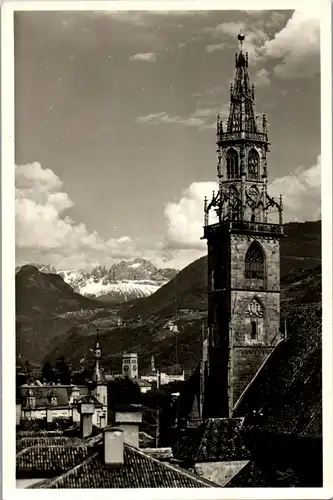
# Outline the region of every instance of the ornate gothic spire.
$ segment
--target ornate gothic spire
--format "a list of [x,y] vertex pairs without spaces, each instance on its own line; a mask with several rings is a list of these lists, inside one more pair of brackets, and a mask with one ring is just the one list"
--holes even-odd
[[230,93],[230,107],[229,116],[227,124],[227,133],[238,132],[258,132],[258,130],[255,118],[254,103],[254,85],[251,86],[248,71],[248,53],[243,53],[243,42],[245,38],[244,34],[239,34],[238,39],[240,43],[240,50],[239,54],[236,53],[235,63],[236,69],[234,84],[231,84]]

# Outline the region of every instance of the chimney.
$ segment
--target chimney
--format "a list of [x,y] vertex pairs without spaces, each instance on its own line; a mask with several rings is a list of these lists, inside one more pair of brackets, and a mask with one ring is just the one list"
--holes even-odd
[[81,425],[81,437],[84,438],[91,436],[92,432],[92,418],[95,411],[95,405],[92,398],[88,397],[82,398],[81,402],[80,402],[78,407],[81,417],[80,421]]
[[46,422],[48,423],[52,423],[53,419],[53,413],[52,408],[48,407],[46,409]]
[[111,465],[122,465],[124,462],[124,433],[122,429],[118,427],[106,427],[104,430],[104,463],[106,466]]
[[124,434],[124,442],[134,447],[139,448],[139,424],[142,423],[142,418],[141,405],[130,405],[126,407],[120,407],[116,408],[115,413],[115,423],[117,427],[123,430]]
[[80,422],[80,415],[78,409],[79,408],[75,405],[73,406],[72,407],[72,419],[73,423]]

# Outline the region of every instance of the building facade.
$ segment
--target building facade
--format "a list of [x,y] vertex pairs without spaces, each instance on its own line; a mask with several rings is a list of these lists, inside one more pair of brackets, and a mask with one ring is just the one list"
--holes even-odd
[[235,404],[263,363],[280,340],[280,240],[283,235],[282,198],[276,200],[267,193],[267,154],[269,147],[266,116],[264,114],[259,127],[255,109],[255,88],[250,83],[248,68],[248,54],[243,51],[243,35],[238,36],[240,48],[235,60],[235,78],[230,90],[229,118],[225,124],[217,117],[217,145],[218,163],[217,167],[219,188],[210,201],[205,199],[204,237],[207,241],[208,251],[208,341],[207,358],[204,362],[208,379],[205,389],[205,402],[206,414],[211,417],[231,417]]
[[135,353],[125,353],[123,354],[122,365],[122,375],[128,377],[132,379],[134,379],[138,378],[138,355]]
[[97,338],[93,351],[94,359],[92,379],[92,383],[77,386],[73,385],[62,385],[58,384],[54,385],[45,384],[23,385],[20,389],[21,399],[16,406],[16,424],[19,425],[21,419],[46,419],[49,421],[59,418],[71,419],[74,423],[80,421],[81,419],[78,409],[80,402],[89,395],[96,399],[94,407],[94,412],[92,416],[92,422],[95,426],[103,428],[107,425],[108,411],[107,383],[104,377],[100,366],[101,350],[100,344]]

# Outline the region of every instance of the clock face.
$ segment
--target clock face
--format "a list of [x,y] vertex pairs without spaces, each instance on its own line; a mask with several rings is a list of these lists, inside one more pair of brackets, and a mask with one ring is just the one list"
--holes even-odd
[[257,206],[260,196],[259,190],[258,190],[256,186],[251,186],[248,191],[247,193],[248,197],[248,202],[251,207],[254,208]]
[[258,189],[255,186],[251,186],[249,190],[249,194],[252,199],[256,199],[260,196],[259,195]]
[[128,365],[124,365],[124,367],[123,367],[125,372],[127,372],[129,370],[129,366]]
[[135,365],[132,366],[133,371],[136,371],[137,370],[137,366]]

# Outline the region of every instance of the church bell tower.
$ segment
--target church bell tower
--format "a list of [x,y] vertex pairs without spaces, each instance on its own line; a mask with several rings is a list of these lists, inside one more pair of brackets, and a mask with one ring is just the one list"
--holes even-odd
[[208,241],[208,359],[209,370],[207,390],[205,397],[206,417],[231,417],[235,404],[260,367],[280,340],[280,240],[283,235],[282,197],[277,201],[267,193],[267,166],[266,155],[269,150],[266,116],[262,115],[260,127],[255,112],[255,88],[250,83],[248,68],[248,54],[243,52],[244,34],[238,35],[239,49],[235,59],[235,77],[230,89],[229,117],[225,124],[217,117],[217,144],[219,189],[217,193],[213,193],[211,201],[205,200],[204,238]]

